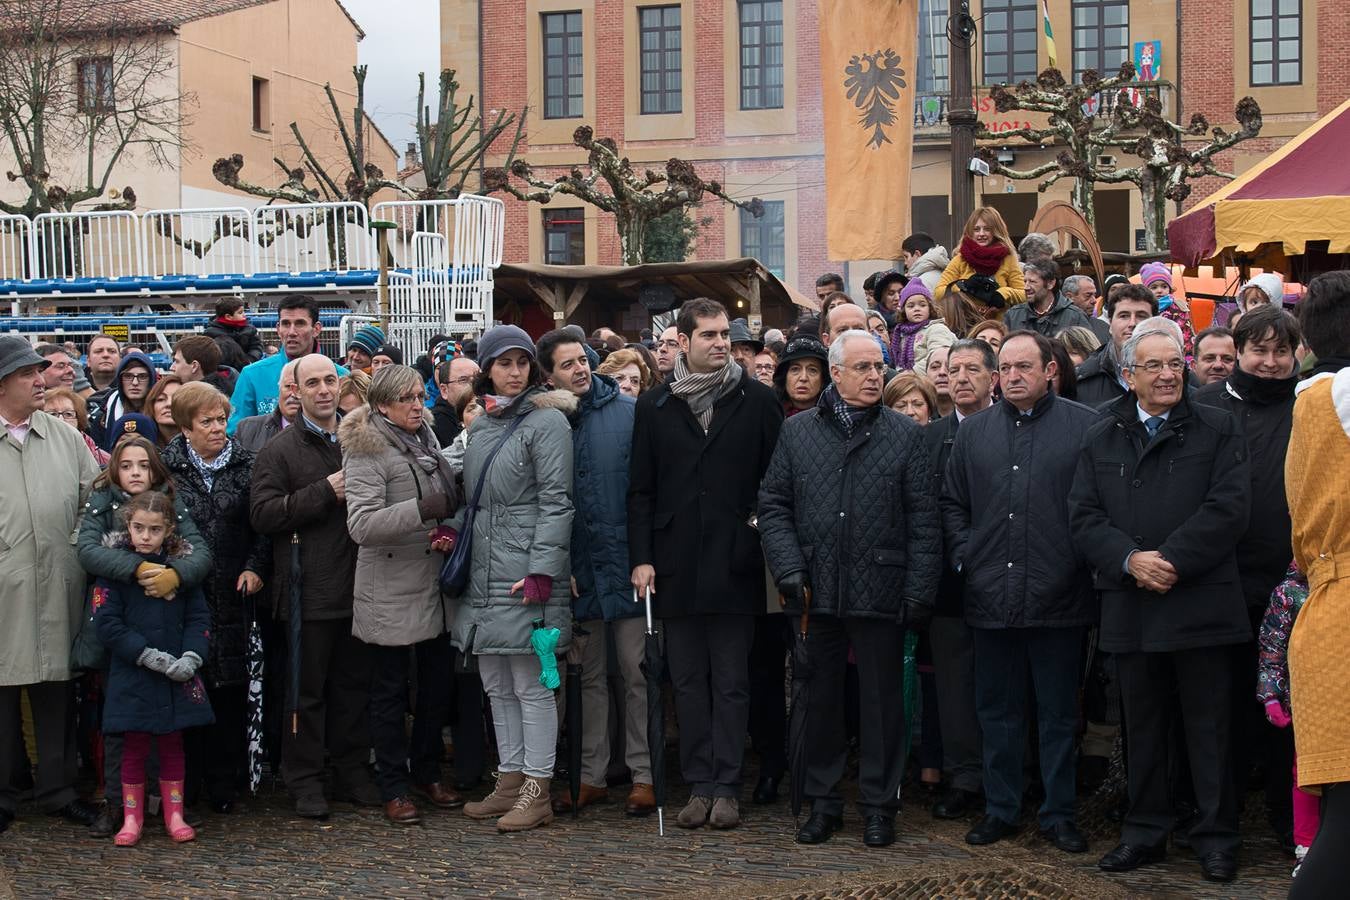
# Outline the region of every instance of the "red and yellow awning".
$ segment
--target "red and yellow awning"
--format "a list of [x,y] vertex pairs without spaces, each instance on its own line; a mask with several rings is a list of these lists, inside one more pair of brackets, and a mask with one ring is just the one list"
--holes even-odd
[[1350,105],[1348,100],[1251,169],[1205,199],[1200,205],[1170,222],[1167,227],[1171,256],[1191,267],[1224,251],[1252,253],[1264,243],[1282,244],[1284,255],[1303,254],[1309,241],[1330,241],[1328,253],[1350,253]]

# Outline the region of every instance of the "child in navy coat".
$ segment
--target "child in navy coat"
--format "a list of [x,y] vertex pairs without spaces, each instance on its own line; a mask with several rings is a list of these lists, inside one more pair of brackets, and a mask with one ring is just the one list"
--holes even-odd
[[[118,846],[132,846],[139,840],[144,823],[145,765],[153,739],[157,739],[161,772],[161,795],[166,830],[175,842],[191,841],[196,833],[183,819],[183,782],[185,777],[182,729],[213,723],[213,715],[201,677],[196,674],[208,652],[210,615],[200,588],[183,588],[165,597],[150,597],[137,581],[116,581],[100,576],[94,587],[95,622],[100,640],[108,647],[112,658],[104,709],[103,730],[124,735],[121,777],[124,819],[115,839]],[[158,564],[192,550],[174,532],[175,513],[173,502],[160,492],[148,491],[131,498],[120,511],[127,531],[108,535],[109,544],[134,551],[148,561]]]

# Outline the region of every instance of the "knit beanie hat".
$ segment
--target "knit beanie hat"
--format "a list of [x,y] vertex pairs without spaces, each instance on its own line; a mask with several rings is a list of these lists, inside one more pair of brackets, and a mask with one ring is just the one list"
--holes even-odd
[[902,308],[908,299],[913,296],[920,295],[926,298],[931,304],[933,301],[933,297],[930,291],[919,277],[913,277],[904,287],[900,295],[899,303]]
[[403,354],[401,349],[395,345],[390,344],[386,344],[379,347],[369,355],[373,356],[385,356],[389,358],[394,365],[403,365]]
[[1239,297],[1249,288],[1255,287],[1261,290],[1267,297],[1270,304],[1280,305],[1283,301],[1283,281],[1280,275],[1276,273],[1264,273],[1254,277],[1242,286],[1238,293]]
[[359,348],[367,354],[373,356],[378,349],[385,345],[386,337],[382,329],[375,325],[367,325],[356,331],[348,345],[349,350],[353,347]]
[[1159,262],[1152,262],[1142,266],[1140,272],[1141,285],[1147,287],[1160,280],[1165,282],[1170,291],[1173,287],[1172,274],[1169,266]]
[[535,344],[524,330],[514,325],[497,325],[487,330],[478,341],[477,352],[477,359],[482,369],[487,369],[496,358],[509,350],[518,349],[523,350],[532,360],[536,358]]

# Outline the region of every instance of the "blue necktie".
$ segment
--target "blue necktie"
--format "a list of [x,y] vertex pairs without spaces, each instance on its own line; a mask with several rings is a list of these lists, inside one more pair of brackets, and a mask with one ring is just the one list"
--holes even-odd
[[1165,421],[1164,417],[1158,416],[1151,416],[1146,419],[1144,423],[1150,438],[1154,437]]

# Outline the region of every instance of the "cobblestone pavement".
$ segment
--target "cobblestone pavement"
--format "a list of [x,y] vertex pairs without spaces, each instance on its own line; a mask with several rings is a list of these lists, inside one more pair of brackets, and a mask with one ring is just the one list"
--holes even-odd
[[[209,815],[195,843],[173,846],[156,818],[137,848],[121,849],[28,807],[0,839],[0,897],[208,897],[459,896],[600,898],[685,895],[706,898],[1124,898],[1128,897],[1273,898],[1287,894],[1289,866],[1255,808],[1249,810],[1240,880],[1231,886],[1205,883],[1188,851],[1175,851],[1166,863],[1123,876],[1106,876],[1095,868],[1096,859],[1114,844],[1115,828],[1102,814],[1105,800],[1085,801],[1079,820],[1093,844],[1089,853],[1070,857],[1045,844],[1030,831],[989,848],[971,848],[961,840],[969,822],[935,822],[916,794],[900,818],[897,844],[880,851],[861,846],[859,822],[850,812],[844,830],[823,846],[807,847],[793,843],[793,821],[784,801],[770,807],[743,806],[746,824],[732,832],[684,831],[670,825],[664,838],[657,836],[655,819],[627,819],[619,802],[587,809],[577,821],[561,817],[550,826],[525,834],[499,836],[490,823],[475,823],[456,811],[424,810],[424,825],[404,828],[387,824],[378,811],[336,804],[327,823],[295,818],[283,793],[268,790],[247,803],[247,814]],[[676,791],[668,823],[685,795]],[[621,787],[610,791],[616,802],[626,795]]]

